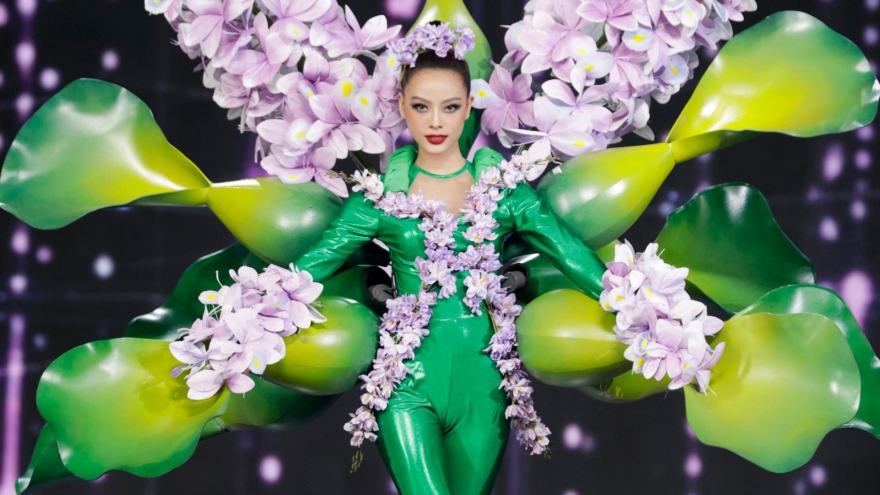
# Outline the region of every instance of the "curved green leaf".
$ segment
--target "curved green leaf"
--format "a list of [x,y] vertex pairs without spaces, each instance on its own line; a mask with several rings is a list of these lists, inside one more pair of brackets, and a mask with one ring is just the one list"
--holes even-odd
[[731,318],[714,342],[715,347],[725,342],[724,354],[712,370],[709,394],[703,395],[691,387],[685,387],[687,418],[696,436],[704,443],[728,449],[772,472],[786,472],[806,464],[827,432],[853,419],[858,407],[860,382],[858,368],[847,343],[837,326],[832,320],[817,314],[792,314],[778,315],[759,313]]
[[276,178],[259,178],[216,184],[207,190],[207,203],[210,208],[236,238],[254,254],[265,261],[284,266],[297,259],[315,244],[341,209],[341,200],[327,189],[313,182],[286,185]]
[[43,374],[37,392],[37,405],[56,437],[61,459],[70,472],[83,479],[95,479],[110,469],[120,469],[139,476],[159,476],[184,463],[194,450],[204,427],[210,420],[225,413],[230,393],[226,388],[210,399],[195,401],[187,398],[188,389],[183,377],[171,378],[170,371],[179,364],[169,350],[167,341],[121,338],[94,342],[72,349],[54,361]]
[[732,312],[738,311],[751,304],[773,289],[790,284],[813,284],[815,277],[811,263],[791,242],[781,230],[772,215],[765,199],[758,190],[745,184],[732,183],[715,186],[698,193],[691,201],[671,213],[657,240],[666,262],[689,269],[688,280],[725,310]]
[[322,296],[319,300],[323,305],[321,311],[327,318],[326,322],[317,324],[285,338],[287,352],[283,360],[268,367],[263,375],[265,379],[282,386],[301,392],[318,395],[330,395],[342,393],[354,385],[359,375],[369,368],[375,355],[378,344],[378,317],[367,307],[353,300]]
[[612,329],[615,323],[614,315],[601,309],[598,302],[578,291],[563,289],[546,293],[525,306],[517,321],[518,352],[528,371],[539,380],[552,385],[572,387],[588,385],[606,380],[619,374],[633,365],[622,356],[627,346],[618,342]]
[[843,426],[862,429],[880,437],[880,361],[871,346],[845,302],[833,290],[813,285],[793,285],[780,288],[770,292],[752,305],[740,312],[737,316],[758,313],[784,314],[807,313],[820,314],[832,320],[844,335],[859,369],[861,384],[859,407],[854,419]]
[[640,217],[675,164],[671,147],[665,143],[610,149],[585,154],[567,161],[559,167],[559,173],[545,175],[536,190],[539,195],[561,220],[566,227],[592,249],[598,249],[617,239]]
[[647,379],[642,375],[629,371],[615,377],[608,381],[589,386],[583,387],[580,390],[589,397],[606,402],[614,403],[627,402],[642,399],[651,395],[666,392],[678,392],[667,389],[672,379],[667,376],[661,380]]
[[80,79],[68,85],[48,101],[26,122],[11,145],[0,175],[0,206],[35,228],[51,229],[63,226],[96,209],[122,205],[153,196],[152,204],[201,205],[205,200],[205,189],[211,184],[198,168],[167,141],[144,102],[122,87],[98,80]]
[[44,425],[39,434],[31,460],[26,471],[16,482],[16,493],[20,495],[24,493],[32,493],[33,490],[72,478],[73,474],[62,463],[57,443],[51,429],[48,425]]
[[197,298],[202,291],[218,289],[218,278],[222,284],[228,285],[234,282],[229,275],[229,269],[237,269],[243,265],[248,265],[259,271],[268,264],[253,255],[241,244],[235,244],[218,252],[202,257],[185,270],[178,283],[168,300],[151,313],[137,317],[130,323],[125,332],[126,337],[157,339],[169,341],[177,340],[180,336],[178,329],[190,327],[195,320],[203,316],[204,306]]
[[[856,45],[808,14],[794,11],[774,13],[751,28],[738,34],[725,44],[707,70],[669,135],[668,141],[683,150],[676,150],[676,156],[682,159],[691,158],[702,152],[683,151],[690,146],[685,140],[707,134],[718,134],[722,131],[748,131],[779,132],[800,137],[843,132],[867,125],[875,117],[880,88],[868,61]],[[715,148],[731,144],[723,141],[741,139],[729,132]]]

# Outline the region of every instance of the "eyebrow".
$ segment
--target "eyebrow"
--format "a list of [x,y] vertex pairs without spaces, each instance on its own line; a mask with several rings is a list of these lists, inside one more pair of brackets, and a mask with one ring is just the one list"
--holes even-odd
[[[445,103],[457,100],[461,100],[463,98],[459,97],[453,97],[445,100],[441,103]],[[430,101],[424,98],[417,96],[413,96],[412,99],[415,100],[419,100],[427,102],[431,102]]]

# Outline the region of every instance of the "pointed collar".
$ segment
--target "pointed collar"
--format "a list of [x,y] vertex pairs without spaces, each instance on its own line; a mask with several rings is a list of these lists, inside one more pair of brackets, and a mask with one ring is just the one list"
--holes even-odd
[[[385,191],[408,192],[410,184],[410,170],[417,156],[417,150],[411,145],[405,145],[396,150],[389,158],[383,182]],[[476,151],[473,158],[475,178],[479,178],[483,171],[490,167],[497,166],[504,158],[500,153],[488,147],[483,147]]]

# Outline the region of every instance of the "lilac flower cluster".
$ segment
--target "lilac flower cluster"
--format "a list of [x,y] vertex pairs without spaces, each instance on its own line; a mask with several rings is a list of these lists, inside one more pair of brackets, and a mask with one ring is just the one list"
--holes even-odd
[[[507,147],[520,143],[533,143],[528,152],[536,159],[551,155],[568,158],[604,148],[631,131],[647,139],[654,139],[648,124],[650,97],[663,104],[691,78],[698,61],[696,51],[701,45],[715,50],[719,41],[732,37],[731,21],[743,21],[743,12],[757,9],[755,0],[532,0],[526,4],[524,18],[510,26],[504,38],[508,51],[487,81],[475,80],[472,85],[476,108],[483,108],[482,129],[489,134],[495,133]],[[532,91],[532,74],[551,71],[552,78],[543,83],[537,96]]]
[[206,306],[203,317],[195,320],[191,328],[182,328],[183,338],[170,344],[171,354],[184,364],[175,368],[171,374],[175,377],[189,370],[186,380],[189,388],[188,397],[196,401],[213,396],[226,384],[233,393],[245,393],[254,387],[255,383],[246,373],[262,374],[268,366],[281,360],[285,355],[286,347],[282,337],[292,335],[315,322],[327,321],[312,305],[323,289],[323,285],[315,282],[309,273],[296,270],[292,265],[290,270],[271,264],[261,273],[247,266],[240,267],[238,271],[229,270],[234,282],[231,286],[223,286],[217,291],[203,291],[198,298]]
[[532,388],[516,352],[516,334],[514,320],[521,312],[513,294],[508,294],[496,272],[501,266],[491,241],[498,237],[494,230],[499,226],[493,215],[505,188],[513,188],[543,166],[520,158],[484,172],[467,193],[462,220],[470,224],[463,236],[473,243],[456,256],[454,234],[458,228],[458,219],[444,210],[444,202],[424,198],[420,193],[410,195],[392,192],[382,195],[381,182],[372,174],[355,174],[356,189],[365,191],[366,198],[374,201],[377,208],[398,218],[423,218],[419,228],[425,232],[426,259],[419,257],[414,261],[422,282],[419,296],[404,295],[390,301],[380,329],[381,345],[371,373],[361,377],[365,394],[361,395],[362,404],[344,428],[353,434],[352,446],[360,446],[364,439],[375,440],[378,429],[374,413],[385,408],[394,388],[406,375],[406,367],[400,361],[414,357],[414,351],[429,332],[426,328],[431,316],[430,308],[438,298],[448,298],[457,292],[455,272],[468,272],[464,282],[468,292],[462,301],[476,314],[481,314],[481,305],[488,307],[496,331],[485,350],[495,362],[502,375],[501,385],[511,402],[505,413],[516,430],[518,439],[534,454],[543,453],[547,447],[550,431],[536,414],[531,396]]
[[397,57],[399,63],[410,66],[415,67],[418,54],[428,50],[434,50],[439,57],[445,58],[451,49],[456,59],[464,60],[466,53],[472,50],[475,46],[475,35],[471,28],[460,26],[453,31],[447,22],[436,25],[430,24],[415,27],[409,35],[404,38],[388,43],[388,47],[392,54]]
[[[177,34],[178,45],[192,58],[200,58],[204,85],[214,91],[214,100],[220,107],[229,109],[229,119],[240,119],[240,130],[258,133],[257,152],[262,155],[261,166],[288,184],[314,180],[340,196],[348,195],[343,179],[332,173],[336,160],[345,158],[352,152],[379,154],[384,165],[405,125],[398,111],[396,99],[399,65],[387,51],[379,57],[373,53],[399,34],[401,26],[388,27],[385,16],[376,16],[361,25],[348,7],[343,10],[334,0],[145,0],[146,10],[153,14],[163,14]],[[357,57],[361,55],[377,60],[373,75]]]
[[629,345],[623,356],[633,362],[633,372],[643,374],[645,378],[663,379],[667,375],[672,379],[669,389],[677,389],[696,381],[698,389],[704,393],[709,389],[710,369],[718,361],[724,350],[723,342],[714,351],[707,343],[706,336],[716,334],[724,325],[720,319],[707,315],[707,308],[703,303],[691,300],[685,289],[685,279],[688,273],[688,268],[676,268],[663,262],[657,254],[658,244],[650,243],[644,253],[635,254],[629,242],[616,246],[614,262],[607,263],[607,270],[603,276],[603,289],[599,302],[606,311],[617,311],[615,330],[618,340]]

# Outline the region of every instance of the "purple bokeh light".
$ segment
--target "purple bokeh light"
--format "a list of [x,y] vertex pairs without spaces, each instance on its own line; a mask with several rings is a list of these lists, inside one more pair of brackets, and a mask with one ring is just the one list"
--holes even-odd
[[868,274],[860,270],[853,270],[844,277],[840,284],[840,295],[848,305],[862,329],[866,331],[865,323],[869,308],[874,299],[873,286],[872,281]]
[[583,438],[583,433],[579,425],[572,423],[564,428],[562,435],[564,445],[569,449],[575,449],[581,446]]
[[20,120],[25,120],[31,113],[33,109],[34,105],[34,99],[32,95],[28,93],[22,93],[16,100],[15,104],[17,113]]
[[50,247],[44,246],[40,246],[36,252],[36,258],[39,263],[45,264],[51,262],[53,258],[53,253]]
[[0,27],[3,27],[7,25],[9,17],[8,10],[5,4],[1,3],[0,4]]
[[878,42],[878,38],[880,38],[880,34],[876,26],[869,25],[864,28],[863,35],[863,40],[866,45],[870,46],[874,46]]
[[275,455],[267,455],[262,460],[260,464],[259,471],[262,479],[269,484],[275,484],[280,480],[283,470],[281,461]]
[[880,5],[880,0],[865,0],[865,8],[869,11],[873,11],[877,10]]
[[851,204],[850,211],[851,216],[856,220],[860,221],[864,219],[867,212],[867,208],[864,202],[860,200],[856,200]]
[[118,68],[119,64],[119,57],[116,51],[111,49],[107,49],[103,54],[101,60],[102,66],[105,70],[112,71]]
[[859,170],[866,170],[871,166],[872,162],[872,157],[870,152],[866,149],[861,149],[856,152],[854,158],[854,162],[856,166]]
[[686,457],[684,465],[684,471],[689,478],[693,479],[697,478],[701,475],[702,469],[702,462],[699,456],[695,453],[691,453]]
[[33,67],[36,57],[36,51],[33,43],[26,41],[17,44],[15,51],[15,59],[21,73],[30,73]]
[[15,494],[15,483],[19,475],[19,454],[22,386],[25,370],[23,346],[24,345],[25,317],[19,314],[13,314],[9,321],[9,338],[6,369],[6,387],[4,401],[4,425],[2,471],[0,475],[0,495]]
[[17,0],[16,4],[18,10],[22,17],[28,18],[32,17],[36,10],[37,6],[37,0]]
[[15,274],[10,277],[9,282],[9,287],[12,293],[18,295],[22,294],[26,291],[28,283],[27,277],[22,274]]
[[109,255],[101,254],[94,260],[93,269],[95,275],[102,279],[107,279],[113,276],[115,265],[113,259]]
[[811,483],[815,486],[824,486],[827,480],[827,475],[826,471],[823,466],[819,465],[814,465],[810,470],[809,476]]
[[24,255],[29,251],[30,245],[30,238],[28,232],[25,228],[18,228],[13,234],[10,242],[10,246],[13,252],[19,255]]
[[820,223],[819,228],[819,233],[822,239],[829,241],[836,241],[839,236],[839,231],[837,223],[835,220],[829,217],[824,217]]
[[826,151],[823,160],[823,176],[828,182],[833,181],[839,177],[843,170],[844,164],[844,152],[842,146],[839,144],[832,144]]
[[406,20],[413,20],[421,7],[421,2],[410,0],[385,0],[385,12],[390,16],[397,19]]
[[49,91],[56,89],[60,82],[60,75],[56,69],[48,67],[41,71],[39,81],[40,79],[40,84],[43,89]]
[[873,140],[874,136],[874,130],[873,125],[868,125],[861,128],[856,131],[856,135],[859,140],[865,142],[869,142]]

